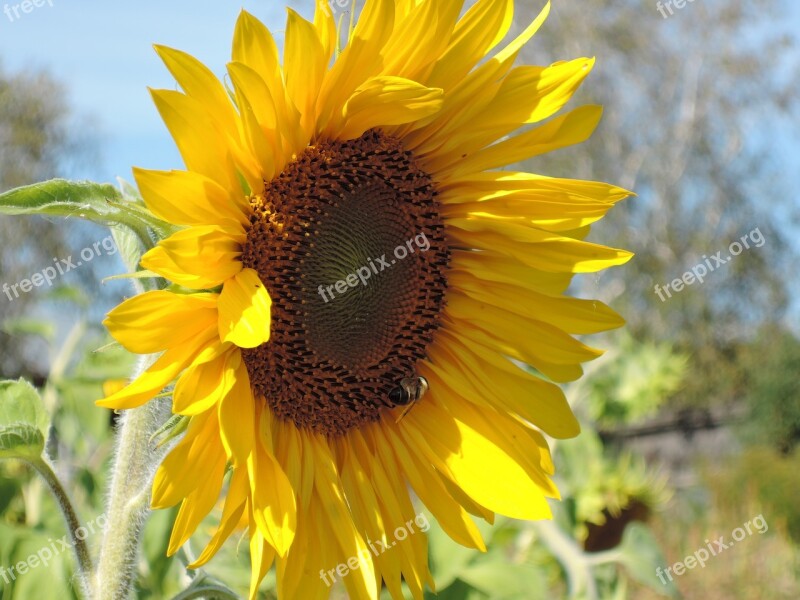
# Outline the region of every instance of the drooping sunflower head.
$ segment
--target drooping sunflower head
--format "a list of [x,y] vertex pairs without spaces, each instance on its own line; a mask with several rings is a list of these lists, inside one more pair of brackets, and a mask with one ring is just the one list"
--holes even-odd
[[[282,58],[268,29],[245,11],[237,22],[227,88],[212,72],[184,52],[156,47],[183,91],[154,90],[153,97],[186,162],[186,171],[135,170],[136,181],[151,212],[183,228],[142,257],[141,266],[178,285],[132,298],[111,312],[106,322],[113,336],[132,352],[159,355],[140,377],[99,404],[120,409],[139,407],[170,385],[174,412],[191,418],[187,432],[159,468],[152,492],[155,508],[181,504],[170,544],[171,553],[187,541],[224,492],[222,523],[195,565],[206,563],[239,524],[248,529],[253,567],[251,595],[274,562],[282,598],[323,598],[338,579],[354,598],[376,598],[381,584],[399,599],[403,579],[416,599],[431,580],[423,531],[392,537],[416,518],[410,487],[450,536],[465,546],[485,549],[471,515],[491,521],[495,512],[518,518],[549,517],[546,497],[557,497],[544,432],[555,437],[575,436],[579,428],[557,383],[579,378],[582,363],[600,354],[572,337],[618,327],[623,321],[602,303],[563,296],[572,276],[624,263],[631,254],[582,241],[589,227],[628,193],[614,186],[504,170],[510,164],[585,140],[599,120],[599,107],[583,107],[554,118],[589,72],[594,60],[583,58],[546,67],[513,65],[518,53],[545,20],[550,5],[518,36],[495,52],[512,24],[513,0],[479,0],[463,12],[463,0],[368,0],[340,53],[333,13],[319,0],[312,22],[289,10]],[[343,577],[335,568],[354,556],[361,566]]]

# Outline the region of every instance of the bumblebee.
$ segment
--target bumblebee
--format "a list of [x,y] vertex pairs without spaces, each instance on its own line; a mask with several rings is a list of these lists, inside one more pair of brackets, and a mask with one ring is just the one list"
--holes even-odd
[[411,410],[416,402],[420,400],[429,389],[427,378],[420,376],[402,378],[399,385],[391,390],[388,395],[390,401],[396,406],[406,406],[397,419],[397,423]]

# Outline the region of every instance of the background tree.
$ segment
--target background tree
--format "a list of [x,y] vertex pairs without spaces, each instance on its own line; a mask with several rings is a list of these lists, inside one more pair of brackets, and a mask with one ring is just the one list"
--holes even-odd
[[[82,169],[98,164],[94,127],[91,121],[76,116],[66,99],[67,93],[63,85],[45,72],[8,73],[0,67],[0,191],[56,177],[67,177],[80,165]],[[11,285],[52,264],[54,257],[64,258],[77,253],[90,240],[96,240],[85,225],[67,228],[57,221],[52,222],[40,217],[0,217],[0,238],[2,245],[0,256],[0,282]],[[35,293],[21,294],[12,301],[3,293],[0,298],[0,376],[14,378],[24,375],[40,382],[47,371],[46,359],[41,341],[30,337],[20,337],[21,332],[29,329],[21,326],[17,320],[24,316],[32,317],[36,306],[45,299],[46,293],[41,289]],[[88,266],[70,275],[68,281],[96,287],[96,272]]]
[[[554,3],[550,22],[539,32],[524,62],[540,64],[583,56],[598,56],[596,67],[572,104],[600,103],[606,110],[598,131],[587,144],[533,160],[526,166],[537,172],[613,182],[639,193],[607,217],[593,235],[596,240],[636,252],[636,258],[623,268],[603,273],[601,282],[584,277],[582,284],[593,297],[603,297],[624,315],[636,337],[673,341],[690,354],[692,369],[676,401],[687,406],[709,405],[744,394],[739,362],[742,348],[763,322],[781,323],[795,284],[789,276],[797,251],[786,240],[796,236],[798,202],[793,196],[787,158],[790,143],[797,144],[798,101],[796,82],[798,71],[796,31],[789,36],[785,16],[794,9],[784,0],[737,2],[710,0],[689,4],[664,19],[652,1],[630,0],[608,3],[601,0],[559,0]],[[669,283],[717,252],[727,255],[729,244],[757,228],[765,239],[763,247],[746,250],[707,276],[705,283],[694,283],[662,301],[653,288]],[[518,19],[517,27],[531,18],[531,11]]]

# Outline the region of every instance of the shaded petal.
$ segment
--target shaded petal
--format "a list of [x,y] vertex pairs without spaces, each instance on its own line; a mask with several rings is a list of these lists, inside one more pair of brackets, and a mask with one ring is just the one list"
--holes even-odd
[[385,62],[385,45],[393,30],[394,24],[394,0],[373,0],[366,3],[347,46],[342,52],[326,75],[317,102],[317,134],[329,137],[331,132],[340,130],[343,117],[340,110],[355,90],[371,77],[379,74]]
[[228,364],[232,381],[232,385],[222,397],[219,406],[219,415],[221,439],[228,456],[236,467],[245,466],[248,457],[255,447],[255,399],[251,391],[249,373],[238,351],[233,355],[237,358]]
[[243,268],[240,258],[245,235],[243,231],[234,235],[215,226],[198,226],[182,230],[161,241],[158,245],[143,255],[141,262],[142,267],[152,271],[180,285],[193,289],[208,289],[216,287],[238,274]]
[[194,562],[186,567],[191,570],[197,569],[207,563],[219,550],[236,528],[247,506],[249,487],[246,469],[241,468],[233,470],[219,526],[201,554]]
[[483,57],[503,39],[510,27],[513,19],[514,7],[514,0],[480,0],[471,6],[455,27],[446,50],[438,60],[426,84],[449,89],[464,78]]
[[224,458],[224,450],[220,442],[218,430],[219,426],[216,411],[209,411],[191,419],[186,434],[166,457],[158,468],[153,481],[151,505],[153,509],[169,508],[180,502],[191,494],[203,479],[207,466]]
[[458,501],[452,497],[430,463],[421,459],[418,455],[406,446],[406,442],[399,436],[391,422],[387,423],[376,436],[379,444],[385,444],[390,447],[410,485],[423,503],[433,514],[439,524],[450,537],[459,544],[485,552],[486,546],[479,531],[467,512]]
[[258,596],[258,588],[261,582],[264,578],[275,560],[276,554],[274,549],[264,537],[259,530],[253,530],[250,540],[251,578],[249,593],[250,600],[256,600]]
[[[253,517],[260,532],[281,557],[285,556],[291,546],[297,530],[297,509],[295,497],[291,484],[273,454],[265,450],[262,444],[256,442],[254,451],[247,458],[247,466],[252,488]],[[262,431],[265,416],[262,412]]]
[[428,88],[411,80],[392,76],[380,76],[371,78],[358,88],[346,103],[344,109],[345,122],[341,132],[335,132],[343,139],[351,139],[360,137],[367,130],[380,126],[399,125],[420,119],[436,113],[441,107],[443,94],[442,89]]
[[436,172],[441,181],[456,179],[462,176],[505,166],[559,149],[584,142],[590,137],[599,122],[603,110],[600,106],[587,105],[576,109],[543,125],[468,155],[446,152],[424,160],[425,168],[430,172]]
[[219,345],[217,353],[213,356],[206,356],[209,360],[202,362],[197,361],[184,372],[177,381],[173,394],[173,413],[191,416],[199,414],[218,404],[234,385],[234,364],[240,361],[240,353],[236,350],[230,348],[228,344]]
[[311,139],[316,123],[316,103],[325,73],[329,57],[318,35],[318,31],[313,24],[305,20],[292,9],[288,9],[288,18],[286,28],[284,55],[284,68],[287,94],[301,115],[301,125],[306,139]]
[[486,248],[518,260],[524,264],[546,272],[579,273],[595,272],[628,262],[634,255],[630,252],[581,241],[530,226],[504,222],[473,216],[469,218],[453,218],[446,221],[449,235],[473,248]]

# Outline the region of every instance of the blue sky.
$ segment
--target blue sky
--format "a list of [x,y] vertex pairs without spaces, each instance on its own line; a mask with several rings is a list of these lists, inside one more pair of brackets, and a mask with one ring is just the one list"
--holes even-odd
[[[0,60],[5,70],[46,69],[61,81],[68,83],[69,102],[76,112],[96,121],[101,161],[99,165],[78,165],[63,175],[73,178],[113,182],[119,176],[132,181],[131,166],[159,169],[184,168],[180,157],[150,98],[147,88],[174,88],[175,84],[153,50],[152,44],[157,43],[179,48],[197,57],[220,76],[224,76],[235,20],[243,7],[268,24],[281,46],[285,16],[284,5],[288,4],[310,17],[312,0],[188,0],[121,2],[90,0],[33,0],[42,5],[27,13],[20,11],[22,0],[0,1],[0,11],[9,8],[12,18],[0,12]],[[797,127],[770,127],[767,135],[773,140],[772,153],[778,172],[795,173],[800,167]],[[800,3],[789,0],[784,18],[773,22],[772,27],[792,30],[792,23],[800,23]],[[685,10],[668,21],[670,26],[679,27],[682,19],[692,16]],[[653,18],[660,18],[649,0],[641,7]],[[800,249],[800,237],[793,234],[788,237]],[[800,314],[800,302],[794,302],[794,315]],[[18,17],[13,16],[14,6],[18,6]]]
[[[222,76],[230,56],[230,45],[234,24],[241,9],[245,8],[267,23],[280,43],[285,15],[283,4],[269,1],[187,0],[123,2],[92,0],[36,0],[44,4],[27,14],[18,9],[19,18],[12,20],[0,12],[0,56],[5,69],[11,71],[32,68],[45,68],[60,80],[69,82],[69,101],[78,112],[97,121],[102,144],[100,169],[78,168],[69,176],[114,181],[118,175],[130,180],[132,166],[166,169],[183,167],[180,158],[151,101],[147,88],[174,88],[175,84],[151,47],[153,43],[176,47],[193,54]],[[0,1],[0,10],[7,5],[13,18],[13,7],[22,1]],[[297,9],[309,16],[309,8]],[[294,7],[305,3],[291,2]]]

